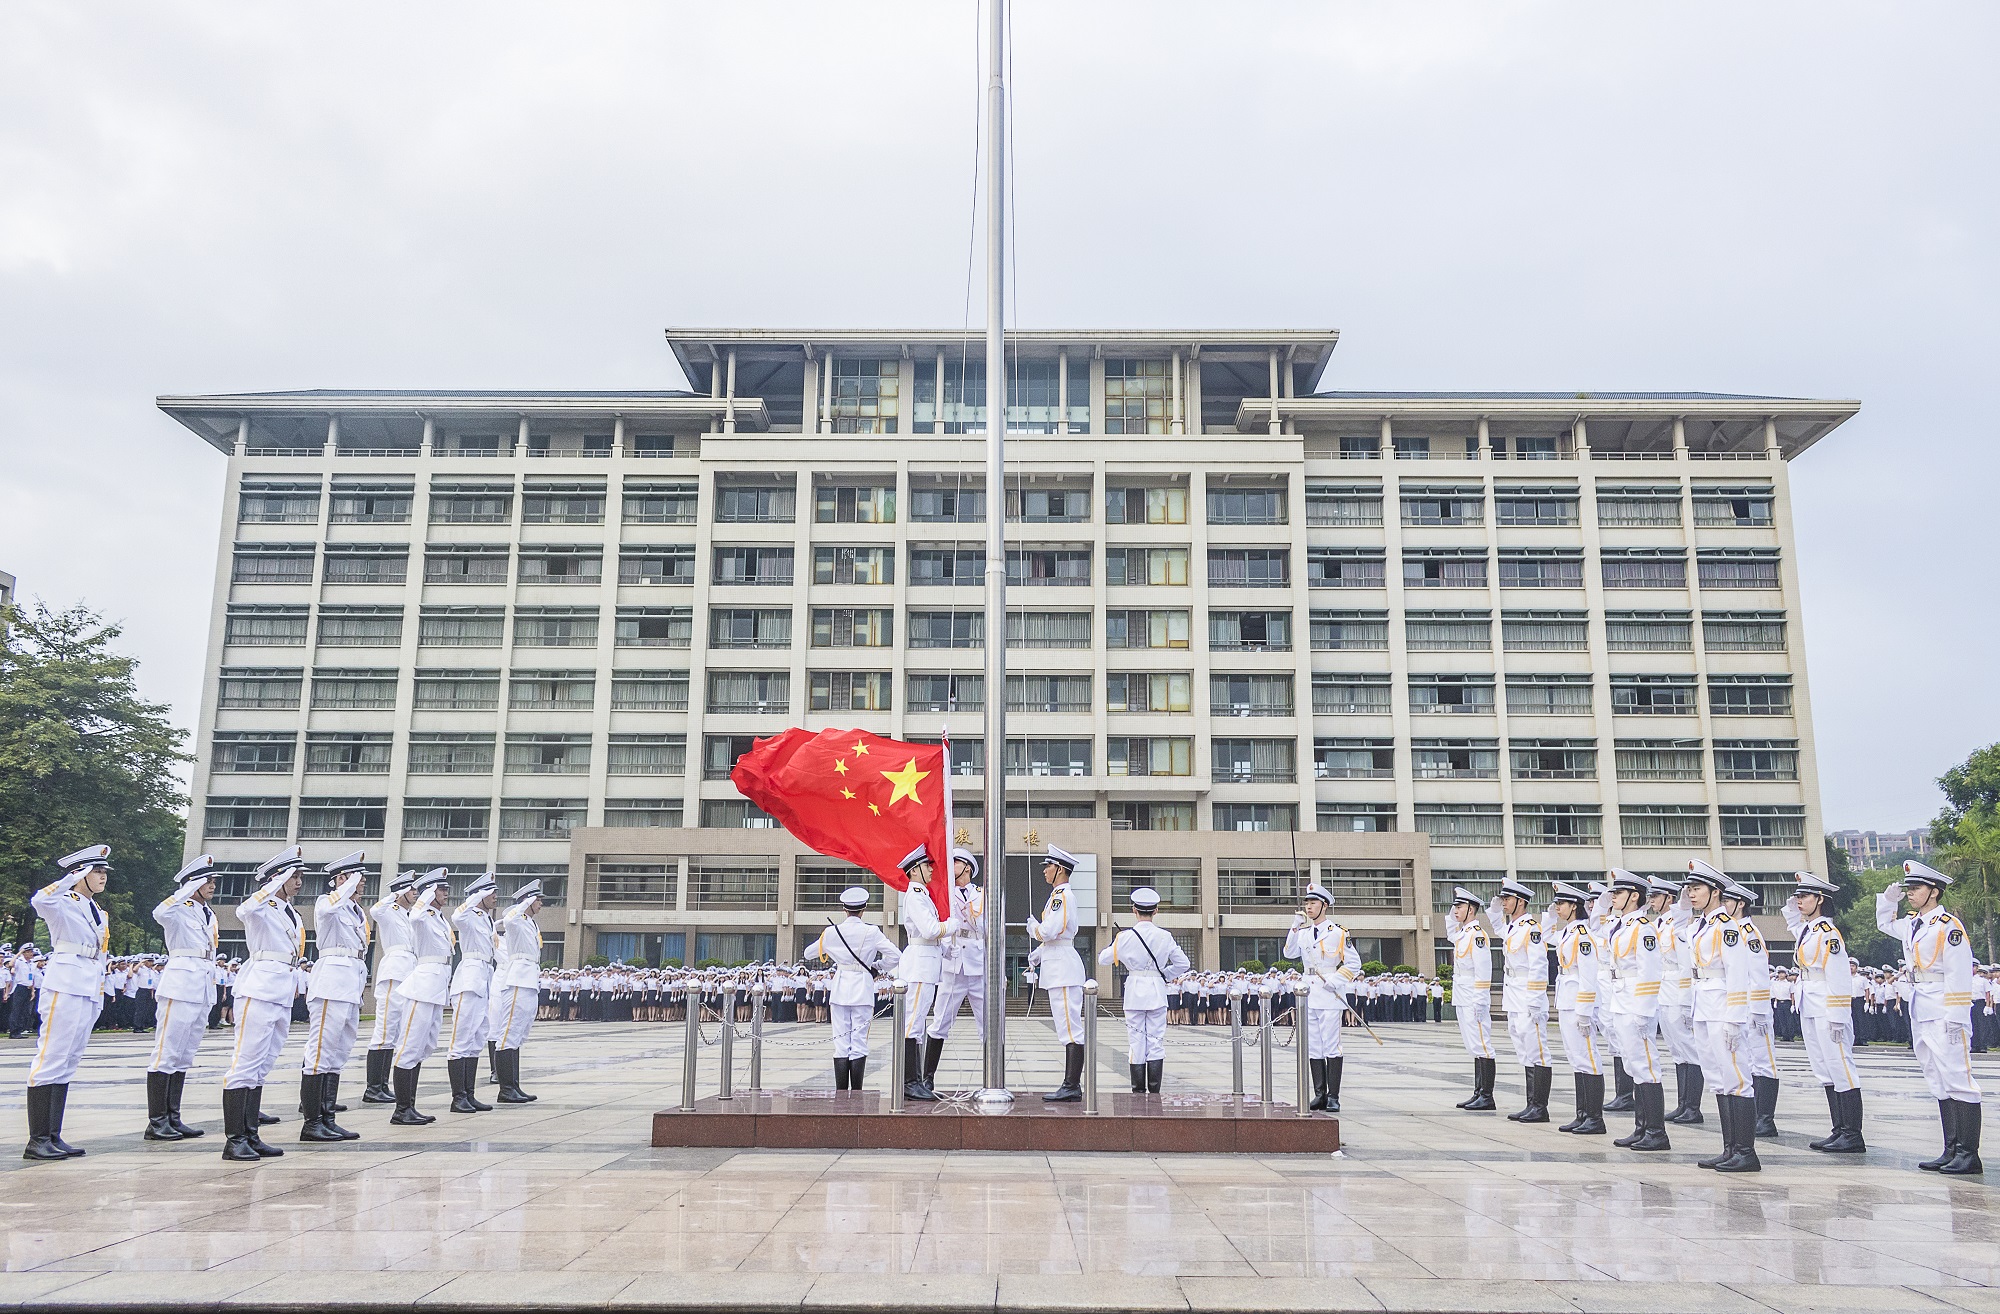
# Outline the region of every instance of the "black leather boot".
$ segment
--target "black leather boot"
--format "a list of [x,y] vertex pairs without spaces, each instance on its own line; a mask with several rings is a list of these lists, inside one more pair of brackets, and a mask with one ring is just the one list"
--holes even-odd
[[864,1079],[867,1060],[867,1056],[863,1055],[850,1060],[850,1089],[857,1090],[864,1090]]
[[26,1093],[29,1136],[23,1155],[24,1160],[37,1161],[60,1161],[69,1157],[56,1147],[50,1135],[50,1093],[53,1088],[48,1086],[29,1086]]
[[367,1053],[366,1085],[362,1097],[364,1103],[395,1103],[395,1097],[389,1085],[393,1059],[393,1049],[370,1049]]
[[1943,1175],[1983,1175],[1983,1163],[1979,1155],[1983,1110],[1983,1104],[1954,1100],[1955,1108],[1956,1141],[1953,1157],[1936,1171]]
[[835,1089],[843,1091],[849,1089],[850,1073],[850,1060],[843,1057],[834,1057],[833,1066],[835,1085]]
[[262,1159],[250,1142],[246,1130],[248,1117],[247,1108],[247,1089],[226,1089],[222,1093],[223,1112],[225,1127],[225,1139],[222,1156],[226,1161],[257,1163]]
[[1326,1059],[1309,1059],[1310,1071],[1314,1093],[1308,1104],[1309,1111],[1323,1111],[1326,1107],[1327,1092]]
[[1620,1058],[1614,1058],[1614,1098],[1603,1107],[1605,1112],[1619,1112],[1632,1111],[1634,1107],[1634,1084]]
[[1325,1107],[1328,1112],[1339,1113],[1341,1108],[1339,1099],[1344,1058],[1335,1057],[1325,1060],[1327,1071],[1327,1098]]
[[1828,1105],[1831,1128],[1827,1136],[1808,1142],[1808,1148],[1822,1152],[1832,1140],[1838,1135],[1841,1128],[1842,1114],[1839,1099],[1839,1094],[1831,1084],[1823,1084],[1823,1090]]
[[1927,1171],[1937,1171],[1953,1159],[1956,1148],[1956,1102],[1951,1100],[1938,1100],[1944,1140],[1944,1147],[1940,1155],[1931,1160],[1920,1162],[1918,1168]]
[[476,1059],[447,1058],[448,1079],[452,1095],[448,1111],[455,1114],[466,1114],[481,1111],[471,1098],[471,1083],[476,1080],[476,1068]]
[[1575,1113],[1571,1120],[1556,1129],[1561,1132],[1573,1133],[1584,1118],[1587,1105],[1586,1086],[1587,1074],[1573,1071],[1573,1102]]
[[1753,1080],[1753,1105],[1755,1112],[1755,1136],[1761,1138],[1775,1138],[1779,1135],[1774,1116],[1781,1084],[1776,1077],[1755,1076]]
[[1522,1108],[1513,1114],[1507,1115],[1508,1120],[1519,1122],[1525,1119],[1533,1107],[1534,1072],[1532,1068],[1524,1067],[1524,1103]]
[[904,1043],[904,1068],[905,1078],[904,1097],[906,1101],[935,1102],[936,1096],[924,1082],[922,1077],[920,1043],[917,1039],[905,1037]]
[[1537,1066],[1526,1069],[1528,1105],[1515,1120],[1524,1123],[1546,1123],[1551,1120],[1547,1107],[1552,1084],[1553,1068],[1546,1066]]
[[182,1117],[182,1101],[187,1072],[171,1073],[167,1089],[168,1099],[168,1117],[175,1130],[186,1140],[203,1136],[204,1130],[186,1123]]
[[[252,1148],[261,1156],[268,1158],[282,1157],[285,1151],[264,1141],[260,1134],[260,1127],[266,1123],[266,1118],[261,1109],[264,1086],[247,1088],[246,1099],[249,1116],[246,1122],[246,1132]],[[277,1122],[277,1118],[269,1118],[269,1122]]]
[[[498,1042],[490,1038],[486,1043],[489,1071],[489,1081],[497,1085],[501,1080],[500,1064],[498,1060]],[[476,1076],[477,1065],[475,1061],[474,1069]]]
[[[340,1075],[337,1071],[333,1073],[322,1074],[325,1078],[326,1089],[324,1093],[323,1107],[329,1114],[349,1111],[346,1106],[338,1102]],[[330,1118],[325,1121],[331,1122]]]
[[1745,1173],[1761,1171],[1761,1164],[1756,1153],[1754,1128],[1758,1117],[1755,1097],[1728,1097],[1731,1105],[1729,1120],[1725,1124],[1725,1141],[1729,1149],[1728,1156],[1713,1165],[1718,1173]]
[[1859,1087],[1850,1090],[1833,1092],[1832,1097],[1835,1103],[1835,1126],[1832,1135],[1815,1147],[1829,1153],[1863,1153],[1867,1147],[1862,1131],[1862,1100]]
[[500,1103],[521,1104],[534,1102],[538,1097],[524,1091],[520,1084],[521,1049],[515,1048],[497,1052],[501,1065],[501,1088],[497,1098]]
[[1065,1069],[1062,1084],[1055,1090],[1044,1095],[1044,1102],[1075,1102],[1083,1099],[1080,1081],[1084,1057],[1084,1046],[1077,1044],[1067,1044],[1065,1048]]
[[476,1054],[457,1061],[462,1064],[463,1078],[463,1089],[465,1097],[475,1112],[491,1111],[493,1106],[480,1100],[476,1094],[479,1060]]
[[1129,1063],[1128,1068],[1132,1093],[1146,1093],[1146,1076],[1145,1063]]
[[172,1125],[168,1110],[169,1073],[148,1071],[146,1075],[147,1095],[149,1114],[148,1122],[143,1138],[150,1141],[176,1141],[183,1138]]
[[343,1137],[322,1125],[322,1118],[331,1116],[324,1106],[324,1090],[321,1075],[308,1073],[301,1076],[301,1092],[300,1101],[302,1124],[298,1140],[309,1143],[339,1143]]
[[1457,1102],[1455,1107],[1462,1110],[1470,1110],[1480,1097],[1481,1089],[1482,1060],[1475,1057],[1472,1061],[1474,1070],[1473,1092],[1464,1100]]
[[1472,1099],[1459,1106],[1467,1111],[1477,1112],[1494,1111],[1498,1108],[1493,1097],[1493,1090],[1497,1074],[1497,1060],[1489,1058],[1475,1058],[1475,1089]]
[[1605,1077],[1601,1074],[1586,1075],[1583,1079],[1583,1097],[1585,1101],[1578,1122],[1572,1129],[1576,1135],[1607,1135],[1607,1129],[1603,1120]]
[[435,1121],[435,1116],[423,1114],[416,1109],[415,1102],[421,1068],[421,1064],[411,1068],[392,1067],[392,1078],[396,1108],[390,1119],[391,1125],[425,1125]]
[[1164,1059],[1156,1059],[1147,1061],[1145,1066],[1147,1087],[1149,1093],[1157,1094],[1161,1091],[1163,1079]]
[[935,1075],[940,1062],[944,1043],[943,1037],[925,1037],[922,1071],[922,1079],[926,1087],[935,1093]]
[[48,1085],[45,1089],[50,1090],[49,1121],[49,1137],[54,1146],[68,1158],[83,1157],[87,1151],[68,1143],[61,1137],[65,1117],[68,1083]]
[[1702,1110],[1703,1097],[1705,1089],[1705,1077],[1700,1064],[1688,1064],[1688,1090],[1685,1102],[1686,1106],[1686,1115],[1681,1120],[1683,1125],[1694,1126],[1705,1125],[1706,1120]]
[[340,1073],[320,1074],[321,1092],[321,1114],[320,1123],[323,1130],[330,1131],[341,1141],[360,1140],[360,1135],[342,1127],[335,1120],[334,1115],[343,1108],[337,1102]]
[[1665,1151],[1672,1147],[1665,1130],[1664,1116],[1665,1112],[1664,1089],[1659,1082],[1635,1086],[1635,1102],[1643,1124],[1641,1136],[1628,1147],[1636,1151]]

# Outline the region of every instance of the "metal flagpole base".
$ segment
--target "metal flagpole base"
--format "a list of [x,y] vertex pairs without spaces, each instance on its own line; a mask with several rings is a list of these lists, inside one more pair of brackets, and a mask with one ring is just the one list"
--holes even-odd
[[980,1089],[972,1094],[971,1101],[980,1112],[989,1113],[1003,1113],[1009,1111],[1015,1102],[1015,1098],[1011,1091],[1003,1087]]

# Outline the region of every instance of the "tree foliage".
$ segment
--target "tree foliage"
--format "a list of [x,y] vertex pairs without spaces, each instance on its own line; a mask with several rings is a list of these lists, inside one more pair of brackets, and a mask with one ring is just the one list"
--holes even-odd
[[1955,842],[1957,825],[1965,816],[1982,810],[1989,814],[2000,808],[2000,742],[1974,751],[1965,761],[1947,770],[1936,782],[1947,798],[1947,807],[1932,821],[1932,840],[1935,847],[1942,849]]
[[1831,914],[1841,931],[1848,951],[1857,963],[1875,966],[1895,966],[1901,963],[1901,948],[1897,940],[1881,932],[1876,925],[1875,897],[1891,883],[1901,879],[1900,869],[1870,868],[1854,872],[1851,879],[1843,883],[1843,890],[1852,890],[1852,896],[1844,909]]
[[187,799],[176,769],[191,758],[182,750],[186,733],[167,721],[168,708],[141,699],[134,678],[136,662],[112,649],[121,630],[81,606],[58,612],[38,603],[32,608],[10,608],[0,619],[0,922],[16,943],[27,940],[37,923],[28,896],[56,876],[55,859],[92,843],[112,846],[114,877],[101,902],[111,914],[113,952],[135,951],[159,943],[149,912],[166,893],[180,863]]

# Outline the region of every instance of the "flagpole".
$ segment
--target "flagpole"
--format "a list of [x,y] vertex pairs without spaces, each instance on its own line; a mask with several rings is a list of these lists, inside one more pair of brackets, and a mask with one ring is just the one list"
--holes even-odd
[[1005,60],[1006,0],[987,0],[989,15],[986,126],[986,418],[987,422],[985,651],[984,782],[986,897],[986,1025],[982,1103],[1004,1106],[1013,1100],[1007,1086],[1005,1058],[1007,914],[1005,904],[1006,864],[1005,759],[1006,668],[1005,443],[1007,383],[1004,339],[1005,167]]

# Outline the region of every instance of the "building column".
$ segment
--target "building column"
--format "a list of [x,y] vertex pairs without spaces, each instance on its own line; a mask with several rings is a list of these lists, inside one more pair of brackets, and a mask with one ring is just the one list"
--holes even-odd
[[731,346],[728,353],[726,371],[726,381],[724,393],[724,433],[736,433],[736,413],[735,409],[737,362],[737,349]]
[[1281,433],[1281,423],[1278,404],[1280,391],[1279,368],[1279,354],[1276,348],[1270,350],[1268,359],[1269,393],[1272,403],[1268,432],[1273,435]]
[[1489,461],[1493,460],[1489,419],[1483,416],[1477,420],[1476,448],[1473,454],[1475,459],[1482,461]]
[[1175,435],[1185,434],[1183,387],[1183,359],[1181,351],[1177,349],[1173,352],[1171,374],[1171,409],[1170,432]]
[[[625,454],[628,443],[628,433],[627,422],[624,416],[620,415],[614,418],[613,446],[612,453],[614,459],[621,457]],[[612,517],[607,514],[607,521],[611,521]]]
[[946,382],[946,358],[944,348],[937,349],[935,361],[934,406],[932,433],[940,436],[946,432],[944,415]]
[[1676,461],[1686,461],[1688,456],[1685,418],[1677,416],[1673,421],[1671,442],[1673,456]]
[[[423,423],[422,436],[420,442],[420,459],[428,459],[433,455],[435,439],[435,421],[433,417],[425,414],[422,418]],[[425,523],[423,520],[415,523]]]
[[530,419],[525,415],[521,415],[518,419],[516,449],[516,456],[524,458],[528,455],[530,448]]
[[240,457],[247,455],[249,440],[249,431],[250,425],[247,415],[238,418],[237,431],[233,446],[233,455]]
[[338,454],[340,429],[339,415],[329,415],[327,423],[327,429],[324,446],[324,455],[331,457]]

